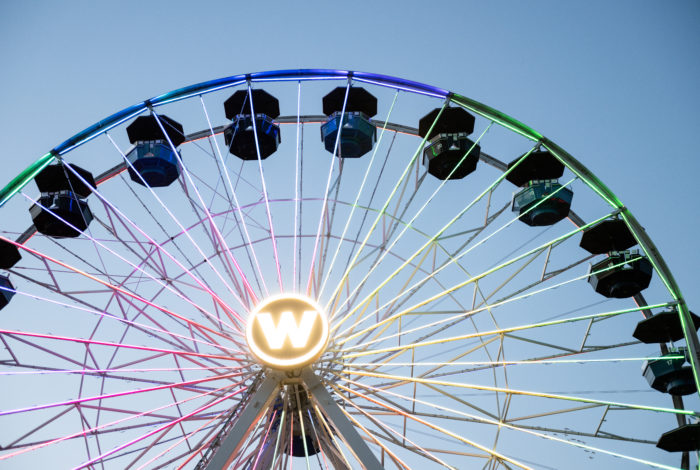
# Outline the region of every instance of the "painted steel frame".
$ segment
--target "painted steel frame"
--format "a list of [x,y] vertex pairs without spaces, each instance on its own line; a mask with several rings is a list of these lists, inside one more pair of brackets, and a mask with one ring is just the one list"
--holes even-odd
[[[444,89],[395,77],[363,72],[329,69],[293,69],[236,75],[195,84],[162,94],[126,108],[101,120],[58,145],[35,161],[0,190],[0,207],[16,194],[44,168],[72,150],[151,108],[247,83],[277,81],[349,80],[446,99],[499,124],[541,145],[548,150],[616,210],[626,223],[675,301],[687,344],[695,381],[700,395],[700,344],[687,305],[673,276],[658,250],[641,225],[610,189],[579,161],[561,147],[541,134],[517,120],[497,110],[479,102]],[[353,428],[355,435],[348,443],[368,468],[382,468],[374,465],[376,459]],[[344,420],[352,427],[343,414],[334,412],[331,404],[330,406],[331,420],[338,426],[336,419]],[[318,378],[310,371],[312,376],[304,376],[310,389],[316,387]],[[279,379],[268,379],[277,384],[272,386],[275,391],[279,385]],[[314,393],[320,403],[323,399],[317,389]],[[368,457],[365,461],[366,451],[374,458],[374,462]],[[240,434],[236,425],[236,433],[229,433],[235,437]]]
[[366,470],[379,470],[383,468],[375,456],[353,426],[320,380],[309,367],[301,371],[300,377],[289,379],[278,372],[268,372],[265,379],[250,398],[244,408],[237,417],[235,424],[224,438],[204,468],[208,470],[225,470],[231,465],[241,447],[257,422],[267,410],[269,406],[276,397],[283,385],[290,382],[295,383],[303,383],[319,407],[330,420],[353,454]]

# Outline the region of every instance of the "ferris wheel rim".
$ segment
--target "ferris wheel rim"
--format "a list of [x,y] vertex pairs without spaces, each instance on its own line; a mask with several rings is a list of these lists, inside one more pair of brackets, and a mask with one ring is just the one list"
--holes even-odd
[[[429,86],[381,75],[336,70],[298,69],[239,75],[201,83],[169,92],[120,111],[77,134],[55,148],[26,169],[0,192],[0,207],[12,196],[11,191],[18,191],[42,169],[71,151],[96,137],[152,108],[181,100],[250,82],[330,80],[341,80],[345,79],[398,89],[408,83],[418,86]],[[626,222],[643,250],[653,263],[656,271],[662,278],[672,296],[676,299],[681,318],[690,318],[685,304],[671,273],[650,238],[629,211],[606,186],[582,164],[558,145],[508,116],[484,105],[447,91],[431,87],[416,89],[427,91],[424,94],[448,100],[498,122],[528,138],[540,144],[554,155],[592,189],[598,193]],[[693,368],[698,385],[697,364],[693,361]],[[427,93],[432,89],[437,90],[434,94]],[[684,331],[689,331],[684,323]],[[687,336],[688,345],[692,343]],[[693,355],[691,361],[697,358]],[[415,90],[406,91],[420,92]]]
[[[284,69],[241,74],[206,81],[176,89],[145,100],[114,113],[77,133],[42,156],[22,171],[0,190],[0,208],[37,175],[40,171],[67,153],[124,122],[129,120],[152,108],[174,102],[251,82],[331,80],[352,80],[445,99],[490,119],[532,140],[540,143],[615,209],[618,210],[674,298],[678,302],[683,328],[687,331],[692,323],[689,310],[674,276],[652,240],[631,212],[610,189],[583,164],[558,144],[516,119],[483,103],[445,89],[389,75],[339,69]],[[697,384],[700,390],[700,343],[694,334],[685,337],[695,350],[692,357]]]

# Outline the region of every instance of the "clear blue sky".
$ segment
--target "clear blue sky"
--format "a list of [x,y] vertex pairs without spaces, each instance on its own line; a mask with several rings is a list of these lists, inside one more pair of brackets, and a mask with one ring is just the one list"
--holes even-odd
[[96,121],[128,105],[181,86],[227,75],[273,69],[323,67],[370,71],[416,80],[456,91],[514,116],[560,144],[601,178],[637,216],[668,262],[691,308],[700,314],[698,227],[700,223],[698,178],[700,174],[700,4],[697,0],[657,1],[636,0],[552,1],[417,1],[389,2],[357,0],[353,2],[301,1],[238,2],[234,1],[64,1],[60,2],[0,0],[0,135],[3,140],[1,185],[57,144]]

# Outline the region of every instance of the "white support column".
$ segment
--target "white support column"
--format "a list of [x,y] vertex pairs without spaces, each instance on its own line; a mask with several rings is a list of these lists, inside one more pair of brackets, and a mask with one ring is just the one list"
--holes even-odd
[[241,446],[245,441],[248,435],[266,410],[274,398],[278,395],[281,383],[282,377],[274,373],[270,373],[265,379],[251,398],[236,420],[234,425],[223,441],[215,452],[209,463],[205,467],[206,470],[223,470],[229,467],[236,456]]
[[357,432],[356,428],[347,418],[321,381],[310,368],[306,368],[302,373],[301,377],[313,397],[325,414],[330,420],[345,442],[354,455],[366,470],[382,470],[383,468],[380,463],[364,441]]

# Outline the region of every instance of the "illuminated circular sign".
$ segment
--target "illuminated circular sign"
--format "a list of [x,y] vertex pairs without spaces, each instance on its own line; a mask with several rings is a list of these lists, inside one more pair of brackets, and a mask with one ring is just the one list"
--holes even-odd
[[304,296],[293,294],[283,294],[263,300],[249,315],[246,330],[246,339],[251,352],[262,363],[273,368],[284,369],[299,368],[311,364],[321,355],[327,344],[329,335],[329,326],[327,317],[320,307],[312,300]]

